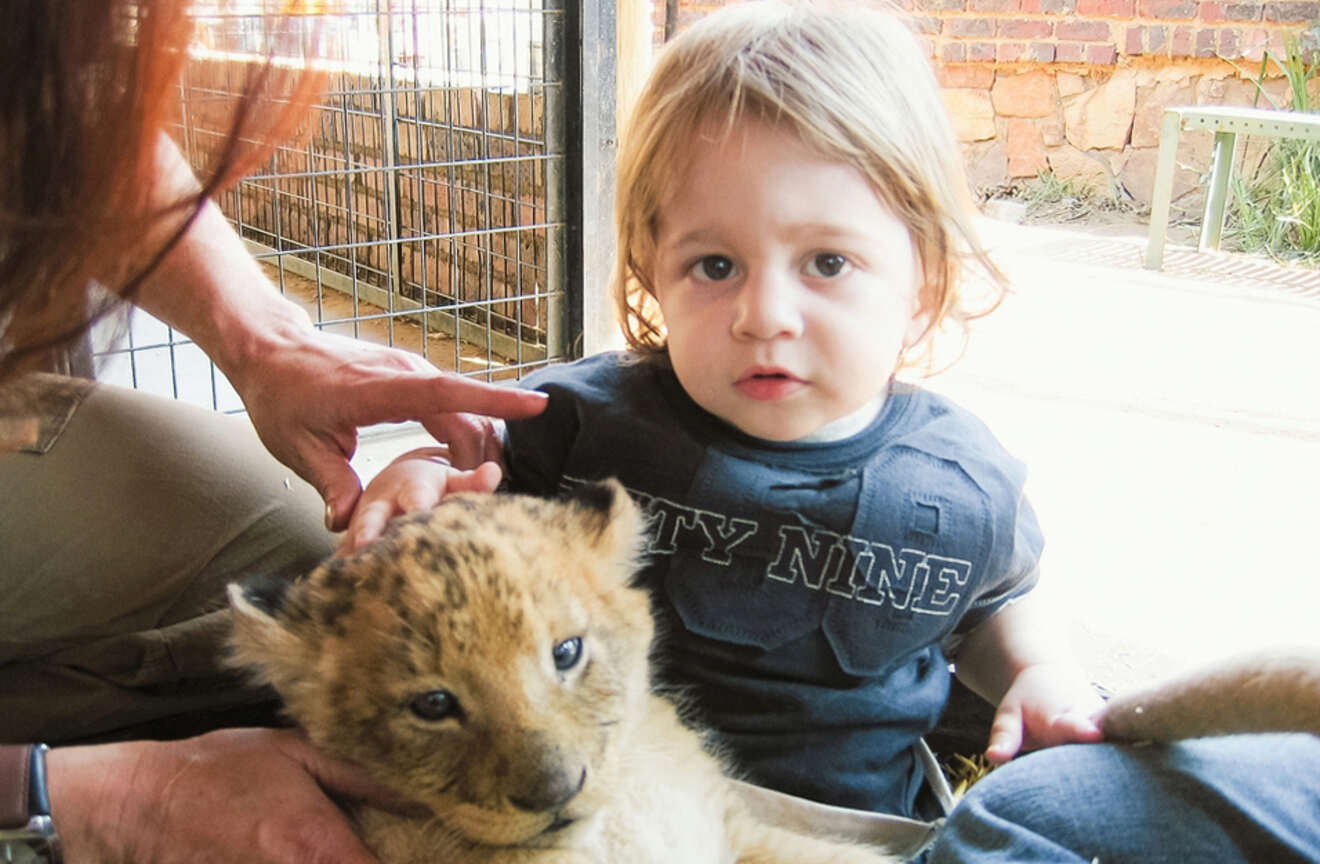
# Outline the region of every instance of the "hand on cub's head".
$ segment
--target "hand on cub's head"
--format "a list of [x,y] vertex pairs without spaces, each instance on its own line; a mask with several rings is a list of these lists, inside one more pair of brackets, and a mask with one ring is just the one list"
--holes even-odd
[[335,554],[339,556],[350,554],[380,536],[389,520],[396,516],[433,507],[447,494],[460,491],[493,492],[503,476],[499,464],[489,460],[470,470],[460,470],[451,465],[449,448],[441,446],[414,449],[397,457],[371,480],[361,495]]

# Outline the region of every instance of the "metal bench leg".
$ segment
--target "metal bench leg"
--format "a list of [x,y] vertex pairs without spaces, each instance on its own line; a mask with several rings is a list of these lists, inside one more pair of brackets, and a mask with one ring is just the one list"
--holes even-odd
[[1201,251],[1219,249],[1225,213],[1225,209],[1235,147],[1236,133],[1229,131],[1215,132],[1210,185],[1206,199],[1199,245]]
[[1166,110],[1163,116],[1156,174],[1153,191],[1148,244],[1145,259],[1145,268],[1157,270],[1161,268],[1166,234],[1181,123],[1181,117],[1176,111]]

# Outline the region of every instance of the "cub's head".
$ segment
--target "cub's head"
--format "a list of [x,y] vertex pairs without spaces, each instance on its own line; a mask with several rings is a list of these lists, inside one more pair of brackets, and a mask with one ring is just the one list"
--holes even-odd
[[328,560],[299,583],[230,585],[236,663],[252,669],[281,694],[288,712],[322,748],[363,765],[406,797],[427,805],[445,823],[473,841],[495,845],[534,843],[589,815],[612,795],[618,752],[645,703],[649,687],[647,660],[653,629],[646,592],[628,586],[635,571],[642,527],[641,515],[618,482],[581,486],[569,499],[554,501],[511,495],[452,494],[431,512],[396,519],[385,536],[348,558]]

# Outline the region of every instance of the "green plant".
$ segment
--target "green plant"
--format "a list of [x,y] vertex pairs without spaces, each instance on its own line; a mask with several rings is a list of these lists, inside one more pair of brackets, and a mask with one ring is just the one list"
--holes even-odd
[[1063,223],[1085,220],[1099,213],[1129,213],[1134,209],[1131,199],[1117,186],[1109,184],[1102,188],[1072,178],[1062,178],[1046,169],[1033,178],[1016,180],[1010,183],[984,191],[984,198],[997,197],[1012,199],[1026,203],[1028,220],[1032,222]]
[[[1246,251],[1265,253],[1276,259],[1320,263],[1320,143],[1280,139],[1267,149],[1252,173],[1237,172],[1232,185],[1234,207],[1229,212],[1228,239]],[[1287,81],[1292,111],[1311,112],[1311,85],[1320,71],[1320,60],[1307,61],[1308,50],[1297,33],[1285,35],[1283,58],[1266,50],[1255,80],[1257,104],[1262,95],[1276,108],[1283,107],[1262,87],[1272,63]],[[1319,34],[1314,24],[1308,35],[1313,46]],[[1314,48],[1309,48],[1312,58],[1316,56]]]

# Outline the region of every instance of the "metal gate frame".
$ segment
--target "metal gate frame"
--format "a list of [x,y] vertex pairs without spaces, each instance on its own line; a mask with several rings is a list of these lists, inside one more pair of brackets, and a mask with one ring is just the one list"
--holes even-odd
[[614,0],[556,0],[566,14],[566,31],[577,35],[576,45],[570,44],[566,53],[565,90],[578,95],[566,106],[567,138],[567,174],[565,191],[567,204],[566,259],[568,263],[566,289],[570,317],[567,330],[581,335],[581,350],[575,356],[589,355],[617,342],[617,327],[609,290],[614,253],[614,201],[616,137],[617,39],[617,14]]
[[[561,321],[553,357],[569,359],[602,349],[616,332],[608,289],[613,256],[612,223],[615,144],[616,18],[613,0],[546,0],[534,13],[542,16],[546,93],[544,112],[546,153],[562,157],[548,160],[545,179],[547,223],[563,225],[557,240],[546,248],[546,288],[560,290],[559,312],[552,305],[548,314]],[[140,386],[137,356],[168,355],[173,392],[163,394],[200,401],[179,391],[177,356],[200,352],[182,335],[157,323],[126,348],[103,349],[100,357],[127,353],[134,386]],[[242,409],[214,381],[220,375],[212,368],[209,407],[238,413]],[[398,241],[385,240],[390,249],[387,285],[398,284]],[[397,152],[399,127],[392,116],[384,116],[381,131],[395,137],[385,152]],[[381,75],[393,75],[392,48],[382,43]],[[375,0],[376,11],[386,20],[398,4],[398,0]],[[258,254],[296,260],[289,249],[264,248]],[[499,11],[497,1],[478,0],[470,9]],[[391,288],[382,293],[393,296],[398,293]],[[456,329],[464,323],[453,316]]]

